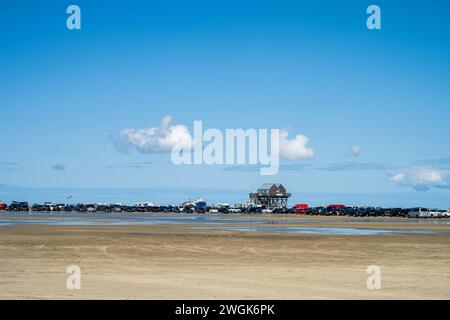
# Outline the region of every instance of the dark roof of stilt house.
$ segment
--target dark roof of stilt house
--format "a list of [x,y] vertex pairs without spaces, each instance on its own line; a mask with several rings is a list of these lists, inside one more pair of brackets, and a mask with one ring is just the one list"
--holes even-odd
[[283,194],[287,193],[287,191],[285,187],[282,184],[278,183],[266,183],[262,185],[261,186],[257,191],[259,193],[272,193]]
[[264,185],[263,183],[259,189],[270,189],[274,184],[277,187],[281,185],[282,184],[272,183],[265,183]]

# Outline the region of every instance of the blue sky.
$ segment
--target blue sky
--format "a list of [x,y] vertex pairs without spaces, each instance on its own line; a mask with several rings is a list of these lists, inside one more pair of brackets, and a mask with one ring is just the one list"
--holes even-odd
[[[264,182],[280,182],[293,192],[292,202],[329,203],[343,200],[348,204],[450,206],[450,125],[450,64],[450,5],[446,1],[88,1],[17,1],[3,4],[0,13],[0,138],[0,200],[63,201],[65,193],[80,194],[73,200],[177,202],[197,195],[217,201],[223,195],[225,202],[245,200],[248,193]],[[285,128],[292,137],[301,133],[309,138],[308,146],[314,150],[314,159],[283,161],[277,176],[265,177],[252,167],[197,166],[174,166],[167,152],[144,153],[132,148],[122,153],[114,142],[121,130],[158,127],[162,117],[171,115],[174,123],[192,128],[193,120],[202,120],[206,128]],[[382,30],[368,30],[366,26],[366,7],[374,2],[381,7]],[[75,3],[81,7],[82,30],[66,29],[66,7]],[[161,196],[158,187],[164,187],[173,197]],[[352,155],[352,145],[361,147],[357,155]]]

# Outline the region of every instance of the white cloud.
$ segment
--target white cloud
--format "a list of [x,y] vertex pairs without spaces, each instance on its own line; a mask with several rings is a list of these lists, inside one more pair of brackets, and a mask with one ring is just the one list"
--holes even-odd
[[358,145],[353,145],[351,149],[352,155],[354,157],[358,157],[360,155],[361,151],[361,147]]
[[290,160],[296,160],[309,159],[314,157],[314,150],[306,146],[309,142],[309,138],[303,135],[296,135],[294,139],[289,139],[287,130],[280,130],[280,142],[279,146],[280,150],[280,157]]
[[141,152],[155,153],[162,152],[170,152],[175,145],[181,145],[186,149],[191,149],[193,143],[193,139],[186,125],[171,125],[172,120],[172,116],[166,116],[162,118],[160,126],[136,130],[137,129],[125,129],[120,132],[121,140],[134,147]]
[[450,171],[438,169],[430,167],[419,167],[415,166],[415,167],[404,168],[389,172],[390,176],[390,181],[397,183],[404,186],[408,186],[414,188],[415,190],[422,191],[427,190],[431,188],[450,188]]
[[401,173],[397,173],[399,174],[395,174],[390,177],[390,180],[394,182],[401,183],[406,180],[406,178],[405,174]]
[[[135,147],[138,151],[147,153],[170,152],[175,145],[181,145],[185,151],[193,148],[193,138],[186,125],[171,125],[172,120],[172,116],[167,116],[162,119],[159,127],[155,127],[140,129],[123,129],[120,133],[120,139],[115,141],[118,149],[125,152],[129,146]],[[297,160],[313,158],[314,154],[313,149],[306,147],[309,142],[309,138],[303,135],[296,135],[294,139],[289,139],[287,130],[280,129],[280,141],[279,145],[280,151],[280,157],[290,160]]]

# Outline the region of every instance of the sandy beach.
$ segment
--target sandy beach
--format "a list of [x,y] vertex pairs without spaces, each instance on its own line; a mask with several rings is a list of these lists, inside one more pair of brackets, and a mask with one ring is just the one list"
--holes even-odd
[[[391,223],[388,218],[376,223],[360,222],[344,217],[316,217],[315,227],[349,227],[365,229],[417,230],[432,231],[432,234],[350,235],[298,234],[212,230],[196,230],[184,225],[119,225],[115,226],[79,225],[16,225],[0,227],[0,299],[7,299],[450,299],[450,223],[420,223],[415,220],[404,223]],[[382,289],[369,291],[366,284],[367,276],[366,270],[369,265],[378,265],[381,269]],[[70,290],[65,286],[68,275],[65,270],[70,264],[81,267],[81,290]],[[303,222],[306,218],[298,218],[298,226],[312,225]],[[250,216],[239,219],[257,219]],[[276,219],[294,219],[290,216]]]

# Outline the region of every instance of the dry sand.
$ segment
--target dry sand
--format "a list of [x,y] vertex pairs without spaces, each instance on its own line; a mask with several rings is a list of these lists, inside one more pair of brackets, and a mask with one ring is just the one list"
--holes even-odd
[[[450,225],[381,223],[353,223],[347,218],[327,218],[313,226],[432,230],[441,232],[437,234],[410,234],[363,236],[257,233],[226,231],[193,230],[185,226],[68,226],[18,225],[0,228],[0,299],[7,299],[189,299],[450,299]],[[81,290],[67,290],[66,285],[66,267],[74,264],[81,268]],[[366,284],[367,277],[366,270],[369,265],[381,266],[382,286],[381,290],[368,290]]]

